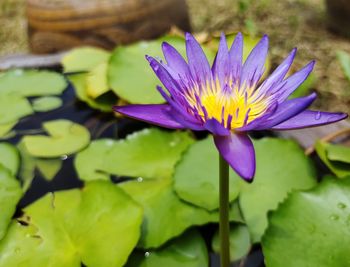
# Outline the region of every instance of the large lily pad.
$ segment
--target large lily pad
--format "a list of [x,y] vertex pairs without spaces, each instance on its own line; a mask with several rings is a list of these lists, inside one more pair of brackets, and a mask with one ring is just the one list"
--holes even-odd
[[143,223],[141,237],[138,246],[142,248],[155,248],[161,246],[167,241],[183,233],[188,227],[195,225],[201,225],[218,220],[218,212],[210,212],[206,210],[186,203],[180,200],[174,192],[173,192],[170,179],[161,179],[159,180],[145,180],[141,182],[135,181],[126,182],[119,185],[120,187],[144,207],[145,217]]
[[98,65],[92,69],[89,73],[87,77],[87,95],[94,99],[100,96],[109,91],[109,85],[107,79],[107,72],[108,66],[107,62],[103,62]]
[[205,242],[198,231],[194,230],[191,230],[186,232],[178,238],[170,242],[160,249],[143,252],[136,252],[131,255],[127,264],[126,267],[158,267],[162,266],[167,267],[203,267],[208,266],[208,253]]
[[34,267],[40,266],[69,267],[80,266],[82,261],[86,266],[113,266],[120,267],[124,265],[129,255],[136,244],[139,237],[142,218],[142,208],[116,186],[108,182],[96,181],[87,184],[83,190],[77,189],[59,192],[53,195],[49,194],[26,208],[24,216],[18,220],[22,223],[13,221],[7,235],[0,243],[0,266],[15,267],[19,266]]
[[110,96],[106,97],[103,95],[95,99],[91,98],[88,94],[88,88],[87,79],[89,74],[85,73],[81,73],[83,74],[78,74],[70,75],[68,78],[72,84],[75,90],[76,95],[78,99],[84,102],[92,108],[97,109],[104,112],[112,112],[112,106],[116,104],[117,100],[115,95]]
[[33,114],[33,110],[29,102],[26,98],[16,95],[0,95],[0,124],[2,125],[12,123],[22,118],[23,117]]
[[267,215],[268,211],[275,209],[280,202],[293,190],[302,190],[312,188],[316,183],[314,167],[311,162],[304,154],[301,148],[294,141],[272,138],[265,138],[254,142],[256,153],[256,158],[257,166],[255,179],[253,183],[249,184],[242,182],[241,191],[239,199],[242,212],[252,237],[253,242],[259,242],[261,237],[267,226]]
[[0,138],[4,139],[8,138],[6,137],[11,133],[11,129],[16,125],[18,121],[16,120],[14,121],[8,122],[4,124],[0,124]]
[[56,120],[43,123],[43,127],[50,136],[43,136],[39,135],[33,136],[26,136],[23,138],[23,142],[30,155],[37,157],[51,158],[52,157],[58,157],[75,153],[87,146],[90,140],[90,136],[89,132],[86,128],[81,125],[72,122],[68,120]]
[[[190,146],[177,165],[174,174],[174,188],[179,197],[186,201],[204,208],[211,210],[217,209],[219,206],[219,154],[213,142],[212,137],[209,137],[204,140],[199,141]],[[229,200],[231,201],[235,200],[238,196],[240,184],[237,179],[229,179]],[[234,172],[230,170],[232,177]]]
[[[0,209],[0,240],[3,238],[7,230],[7,228],[16,209],[16,206],[22,195],[22,191],[19,183],[9,170],[4,167],[0,164],[0,204],[1,202]],[[0,257],[1,259],[1,254]]]
[[332,179],[323,182],[311,191],[307,192],[295,192],[291,194],[285,202],[278,207],[277,211],[273,212],[269,218],[269,227],[264,236],[263,241],[263,250],[267,267],[298,267],[303,266],[332,267],[349,266],[350,260],[349,248],[350,246],[350,178],[342,180]]
[[319,157],[323,162],[337,177],[341,178],[350,175],[350,165],[348,161],[350,160],[350,156],[348,159],[348,153],[349,148],[339,148],[338,145],[333,145],[329,143],[325,142],[319,140],[319,141],[316,142],[315,147],[317,153]]
[[[153,72],[149,64],[145,58],[145,55],[162,58],[163,57],[161,48],[162,42],[167,41],[176,48],[182,55],[186,55],[184,39],[179,37],[166,36],[156,40],[145,42],[141,42],[131,45],[122,47],[122,46],[116,48],[111,57],[108,73],[108,78],[113,91],[120,97],[130,103],[141,104],[162,103],[164,100],[156,89],[156,86],[161,84],[157,77]],[[207,50],[206,51],[212,58],[212,52]]]
[[46,71],[26,70],[17,69],[6,72],[0,74],[0,90],[1,98],[5,95],[11,95],[27,97],[32,96],[58,95],[62,93],[65,88],[67,87],[67,83],[62,75],[55,72],[50,71]]
[[[248,229],[245,225],[239,224],[232,225],[234,224],[232,224],[230,228],[230,234],[229,238],[230,244],[230,258],[231,262],[238,260],[244,257],[248,254],[250,250],[252,245],[250,239],[250,235]],[[220,244],[219,231],[217,231],[214,236],[212,242],[212,246],[213,250],[217,253],[220,253]]]
[[154,178],[169,177],[173,174],[174,167],[184,151],[193,141],[188,132],[168,132],[153,128],[143,130],[130,135],[124,140],[114,141],[109,139],[96,141],[92,142],[88,148],[78,154],[75,161],[75,166],[77,170],[79,177],[84,180],[104,179],[108,179],[109,174],[124,176],[148,178]]
[[0,165],[4,167],[9,170],[11,174],[15,176],[17,173],[19,168],[20,162],[20,158],[19,153],[15,146],[9,143],[5,143],[3,142],[1,143],[0,144]]
[[77,48],[70,51],[62,60],[62,64],[64,68],[64,72],[75,72],[88,71],[92,69],[99,64],[103,62],[107,62],[109,58],[110,53],[102,49],[93,47],[80,47],[82,48]]

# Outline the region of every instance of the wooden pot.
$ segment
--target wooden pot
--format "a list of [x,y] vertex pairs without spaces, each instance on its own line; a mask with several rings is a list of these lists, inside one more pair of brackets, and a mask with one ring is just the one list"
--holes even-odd
[[138,40],[154,38],[163,34],[169,30],[171,26],[176,25],[181,29],[187,31],[191,30],[185,0],[53,0],[27,0],[27,11],[29,39],[31,50],[35,53],[51,53],[68,49],[73,47],[85,45],[93,45],[108,49],[113,49],[116,45],[130,43]]

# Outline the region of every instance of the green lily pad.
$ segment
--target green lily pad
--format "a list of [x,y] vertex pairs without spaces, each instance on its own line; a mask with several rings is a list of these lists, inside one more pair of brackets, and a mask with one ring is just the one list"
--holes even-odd
[[162,266],[171,267],[203,267],[208,266],[208,253],[205,242],[198,231],[194,230],[191,230],[186,232],[181,236],[170,242],[163,247],[161,249],[143,252],[138,251],[133,253],[130,257],[126,267],[158,267]]
[[350,147],[347,147],[343,145],[332,145],[332,144],[327,147],[327,155],[329,160],[334,161],[338,161],[346,163],[350,163]]
[[84,127],[71,121],[62,119],[60,120],[56,120],[43,123],[43,127],[50,136],[43,136],[39,135],[33,136],[26,136],[23,138],[23,142],[30,155],[37,157],[50,158],[54,157],[58,157],[75,153],[82,149],[88,145],[90,140],[90,135],[88,130]]
[[87,77],[87,95],[92,98],[94,99],[100,96],[109,91],[109,85],[107,79],[107,72],[108,66],[107,62],[103,62],[98,65],[92,69],[89,73]]
[[[174,189],[181,199],[198,206],[211,210],[217,209],[219,206],[219,154],[215,146],[211,136],[204,140],[193,143],[183,156],[178,164],[177,164],[174,175]],[[230,202],[234,200],[238,197],[240,184],[237,179],[229,179],[229,198]],[[233,175],[233,171],[231,169],[231,176]]]
[[343,158],[347,156],[342,152],[340,153],[338,148],[334,148],[334,145],[318,140],[315,145],[315,149],[319,157],[323,162],[337,177],[341,178],[350,175],[350,164],[345,161],[341,160],[331,160],[329,157],[329,151],[331,156],[332,157],[338,159],[340,158],[345,159]]
[[58,73],[49,71],[25,70],[18,69],[12,70],[0,74],[0,94],[2,99],[6,95],[10,95],[20,97],[44,96],[49,95],[58,95],[62,93],[67,86],[67,83],[62,75]]
[[28,267],[35,266],[74,267],[83,264],[87,266],[113,266],[120,267],[124,265],[129,255],[136,244],[140,234],[140,227],[142,219],[142,209],[128,196],[116,186],[107,182],[98,181],[87,183],[83,190],[76,189],[49,194],[42,198],[25,209],[24,214],[18,221],[13,221],[7,234],[0,244],[0,266],[14,267],[23,265]]
[[[185,43],[183,38],[171,36],[165,36],[156,40],[145,42],[141,42],[127,46],[122,47],[122,46],[116,48],[112,54],[108,72],[108,80],[113,91],[121,98],[130,103],[141,104],[153,104],[162,103],[165,101],[156,89],[156,86],[161,84],[161,83],[149,65],[144,55],[163,58],[161,46],[164,41],[168,42],[176,48],[182,55],[186,55]],[[212,51],[206,50],[210,57],[212,57]]]
[[254,182],[250,184],[242,182],[241,191],[239,200],[243,216],[251,234],[252,242],[259,242],[267,226],[267,213],[271,210],[275,209],[282,200],[293,190],[304,190],[312,188],[316,183],[316,176],[314,167],[309,158],[305,156],[303,150],[293,141],[274,138],[266,138],[254,141],[256,153],[256,173]]
[[43,97],[35,99],[32,104],[34,111],[39,112],[44,112],[53,110],[58,108],[63,105],[61,104],[63,103],[61,99],[59,97],[49,96],[45,96],[47,97]]
[[31,106],[28,100],[25,98],[19,96],[11,95],[13,96],[5,95],[0,95],[0,123],[1,125],[6,124],[11,124],[15,121],[19,120],[23,117],[33,114],[33,111]]
[[[189,204],[180,200],[173,190],[172,187],[172,181],[169,179],[162,179],[158,180],[154,179],[153,180],[131,181],[119,184],[120,187],[139,203],[144,207],[144,218],[141,237],[138,246],[146,249],[159,247],[169,240],[179,235],[191,226],[198,225],[202,225],[211,222],[218,222],[218,211],[210,212],[206,210]],[[237,216],[231,212],[230,218],[233,222],[237,219],[232,216]],[[235,208],[233,204],[231,210]]]
[[[244,257],[248,254],[250,250],[252,245],[250,240],[250,236],[248,228],[244,225],[238,224],[240,225],[233,225],[233,223],[230,227],[230,235],[229,239],[230,243],[230,258],[231,262],[233,262],[239,260]],[[212,242],[212,247],[215,252],[218,253],[220,252],[220,244],[219,231],[217,231],[214,236]]]
[[271,267],[294,267],[307,266],[330,267],[349,266],[350,260],[349,248],[350,246],[350,178],[342,180],[334,179],[326,180],[309,192],[293,192],[269,217],[269,226],[263,238],[262,243],[266,266]]
[[[7,229],[12,217],[16,210],[16,206],[22,195],[22,191],[19,183],[10,171],[1,165],[0,166],[0,204],[1,202],[0,210],[0,241],[6,233]],[[2,256],[1,254],[0,260]]]
[[337,57],[338,61],[339,61],[344,73],[345,77],[350,81],[350,54],[344,51],[337,51]]
[[35,162],[36,166],[44,178],[49,181],[53,179],[62,167],[62,159],[35,159]]
[[18,121],[16,120],[14,121],[8,122],[4,124],[0,124],[0,138],[4,139],[7,138],[7,137],[10,133],[11,129],[16,125]]
[[107,62],[110,56],[110,53],[102,49],[93,47],[82,47],[80,48],[72,49],[68,54],[64,56],[61,62],[64,68],[64,72],[72,72],[89,71],[99,64],[103,62]]
[[69,80],[72,84],[75,90],[76,95],[78,99],[84,102],[92,108],[97,109],[104,112],[112,112],[112,106],[116,104],[117,103],[117,99],[115,95],[106,95],[109,97],[104,97],[104,95],[101,96],[95,99],[94,99],[90,97],[89,96],[87,92],[87,80],[88,74],[84,73],[83,74],[79,74],[71,75],[68,77]]
[[171,132],[163,131],[155,128],[143,130],[130,135],[124,140],[115,141],[106,139],[92,142],[90,146],[76,156],[75,164],[79,177],[84,180],[104,179],[108,179],[109,174],[124,176],[148,178],[155,178],[170,177],[173,173],[176,162],[177,163],[185,149],[194,141],[187,132]]
[[15,176],[17,173],[19,168],[20,162],[20,158],[19,153],[15,146],[9,143],[5,143],[3,142],[1,143],[0,144],[0,166],[2,166],[9,170],[11,174]]

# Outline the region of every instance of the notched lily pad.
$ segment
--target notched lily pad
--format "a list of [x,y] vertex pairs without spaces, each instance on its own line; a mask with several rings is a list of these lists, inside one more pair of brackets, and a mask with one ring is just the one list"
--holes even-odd
[[293,192],[269,217],[269,226],[262,240],[263,250],[265,257],[265,262],[268,267],[292,267],[309,266],[328,267],[349,266],[350,260],[349,248],[350,244],[350,177],[343,180],[334,179],[328,179],[309,192]]
[[59,157],[65,155],[69,155],[79,151],[89,144],[90,139],[90,135],[88,130],[81,125],[72,122],[72,121],[62,119],[60,120],[56,120],[43,123],[43,127],[50,136],[35,135],[31,136],[26,136],[23,138],[23,142],[30,155],[37,157],[50,158],[55,157]]
[[29,97],[36,96],[57,95],[61,94],[67,86],[67,82],[61,74],[55,72],[49,71],[25,70],[19,69],[11,70],[0,74],[0,92],[1,98],[6,95]]
[[143,252],[139,251],[134,252],[130,257],[128,262],[125,267],[158,267],[162,266],[167,267],[203,267],[208,266],[208,253],[205,242],[198,231],[194,230],[189,230],[179,237],[174,240],[170,242],[160,249]]
[[79,48],[73,49],[62,59],[62,64],[64,68],[64,72],[75,72],[88,71],[92,69],[99,64],[103,62],[107,62],[109,58],[110,53],[102,49],[93,47],[83,47]]
[[26,98],[16,95],[4,95],[3,97],[0,93],[0,125],[4,125],[11,124],[15,121],[17,121],[23,117],[30,115],[34,113],[32,108],[29,102]]
[[[10,171],[4,167],[5,166],[0,165],[0,204],[1,202],[0,209],[0,241],[6,233],[7,228],[16,209],[16,206],[22,195],[22,191],[19,183]],[[1,254],[0,260],[2,256]],[[7,265],[2,265],[5,266]]]
[[[204,140],[199,141],[191,145],[187,151],[184,154],[176,167],[174,175],[174,189],[181,199],[198,206],[211,210],[217,209],[219,206],[219,155],[217,150],[215,147],[212,137],[209,137]],[[230,202],[236,199],[238,196],[240,184],[237,179],[229,179],[229,198]],[[232,169],[230,169],[231,178],[234,175]]]
[[0,165],[9,170],[14,177],[17,173],[20,165],[20,156],[18,151],[16,147],[9,143],[1,142],[0,145]]
[[140,227],[142,219],[142,208],[138,205],[127,195],[116,186],[109,182],[97,181],[95,182],[87,183],[83,190],[77,189],[57,192],[53,195],[49,194],[42,198],[25,209],[24,214],[18,221],[22,222],[13,221],[7,234],[0,244],[0,266],[14,267],[23,264],[29,267],[45,266],[66,267],[78,267],[82,263],[87,266],[113,266],[120,267],[124,265],[129,255],[136,244],[140,234]]
[[171,177],[175,166],[184,151],[193,141],[188,132],[168,132],[153,128],[143,130],[130,135],[124,140],[100,140],[92,142],[88,148],[78,154],[75,161],[75,166],[80,178],[84,180],[106,179],[112,174],[122,176],[149,178],[154,178]]
[[301,148],[293,141],[274,138],[266,138],[254,141],[256,153],[256,173],[254,182],[250,184],[242,182],[241,191],[239,201],[243,216],[251,234],[252,242],[259,242],[267,226],[267,214],[269,210],[274,210],[277,206],[288,194],[294,190],[304,190],[309,189],[316,185],[316,176],[314,167],[310,159],[305,156]]

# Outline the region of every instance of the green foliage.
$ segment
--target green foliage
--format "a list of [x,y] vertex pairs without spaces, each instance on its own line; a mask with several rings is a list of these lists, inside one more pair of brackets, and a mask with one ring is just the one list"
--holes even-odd
[[337,57],[342,68],[345,76],[350,82],[350,55],[344,51],[337,51]]
[[330,267],[349,266],[350,260],[350,256],[348,248],[350,247],[350,218],[349,214],[350,200],[350,177],[343,180],[331,179],[325,181],[309,192],[295,192],[290,195],[285,202],[278,207],[277,211],[273,212],[269,218],[269,227],[265,234],[262,242],[265,259],[266,267],[294,267],[307,266]]
[[33,104],[33,110],[37,112],[44,112],[53,110],[58,108],[63,104],[62,100],[58,97],[51,96],[47,96],[45,97],[41,97],[34,100],[33,101],[32,106]]
[[0,266],[16,267],[22,265],[29,266],[49,266],[66,267],[80,266],[80,261],[89,266],[123,266],[136,243],[139,237],[142,218],[142,208],[116,186],[107,182],[98,181],[87,183],[83,190],[77,189],[57,192],[53,195],[49,194],[39,200],[25,209],[24,214],[18,221],[14,220],[11,224],[8,233],[0,243]]
[[146,178],[171,178],[175,165],[180,158],[185,149],[194,141],[187,132],[168,132],[152,128],[137,132],[130,135],[125,139],[117,141],[105,139],[92,142],[88,148],[78,154],[75,161],[75,166],[77,170],[79,177],[84,180],[104,179],[108,179],[110,174],[125,176]]
[[256,154],[256,174],[253,183],[249,184],[242,182],[239,200],[243,216],[251,234],[252,242],[259,242],[261,237],[265,230],[268,224],[267,219],[267,215],[269,211],[275,209],[278,205],[288,194],[294,190],[303,190],[311,188],[316,184],[314,167],[311,162],[304,154],[298,145],[292,141],[273,138],[265,138],[260,140],[256,140],[254,143]]
[[1,142],[0,145],[0,166],[4,167],[10,171],[11,175],[15,176],[17,173],[19,169],[20,163],[20,158],[19,153],[15,146],[11,145],[13,144]]

